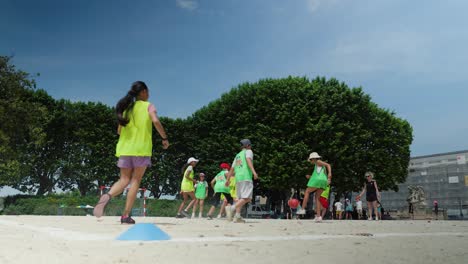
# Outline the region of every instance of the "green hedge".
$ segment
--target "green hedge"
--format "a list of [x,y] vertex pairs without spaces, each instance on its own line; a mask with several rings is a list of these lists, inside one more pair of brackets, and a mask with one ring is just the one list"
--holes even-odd
[[[39,196],[17,195],[4,198],[4,210],[0,213],[7,215],[81,215],[92,214],[92,209],[83,209],[75,207],[82,205],[89,205],[94,206],[98,200],[98,196],[85,196],[85,197],[70,195],[57,195]],[[147,199],[147,216],[158,216],[171,217],[175,216],[181,200],[165,200]],[[109,216],[113,215],[117,216],[121,215],[125,205],[125,197],[121,196],[112,199],[106,208],[105,215]],[[142,213],[143,207],[143,199],[137,198],[133,207],[133,215],[137,216]],[[204,214],[205,216],[210,206],[209,201],[205,201]]]

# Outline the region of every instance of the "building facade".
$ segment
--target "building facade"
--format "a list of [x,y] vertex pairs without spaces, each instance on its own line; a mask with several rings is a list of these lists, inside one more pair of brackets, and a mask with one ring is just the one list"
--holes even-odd
[[408,209],[408,205],[407,198],[409,193],[408,186],[420,186],[424,189],[426,201],[428,208],[432,208],[434,200],[438,201],[439,208],[446,211],[449,219],[468,219],[468,150],[462,151],[415,157],[411,157],[406,182],[398,185],[399,192],[388,191],[382,192],[382,204],[387,209],[403,211]]

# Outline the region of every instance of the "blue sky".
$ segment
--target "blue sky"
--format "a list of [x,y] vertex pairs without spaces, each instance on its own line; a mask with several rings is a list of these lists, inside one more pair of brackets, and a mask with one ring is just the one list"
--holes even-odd
[[468,149],[468,124],[467,120],[468,78],[468,50],[467,18],[468,0],[429,1],[385,0],[380,1],[348,0],[226,0],[95,1],[91,0],[69,1],[0,0],[0,55],[14,55],[13,63],[24,71],[42,74],[36,78],[39,87],[47,90],[54,98],[66,98],[75,101],[97,101],[113,105],[124,95],[133,81],[142,80],[148,84],[152,93],[151,101],[155,103],[161,116],[185,117],[244,81],[254,82],[262,78],[279,78],[291,75],[314,77],[318,76],[335,77],[353,87],[361,86],[379,106],[395,111],[397,116],[407,119],[413,126],[415,139],[411,148],[413,156]]

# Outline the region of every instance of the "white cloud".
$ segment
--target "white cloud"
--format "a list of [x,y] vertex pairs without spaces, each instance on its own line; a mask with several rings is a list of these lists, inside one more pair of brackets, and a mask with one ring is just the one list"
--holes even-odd
[[181,8],[184,9],[191,11],[193,11],[197,9],[199,5],[197,1],[193,0],[176,0],[176,5]]
[[327,5],[329,6],[337,4],[337,2],[340,0],[305,0],[306,2],[306,6],[307,10],[311,13],[314,13],[319,9]]
[[320,2],[322,1],[318,0],[306,0],[306,2],[307,8],[309,12],[313,13],[318,10],[319,6],[320,8]]

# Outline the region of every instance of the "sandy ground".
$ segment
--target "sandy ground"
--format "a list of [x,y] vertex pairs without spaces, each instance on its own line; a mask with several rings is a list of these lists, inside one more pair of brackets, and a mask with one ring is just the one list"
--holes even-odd
[[59,216],[0,216],[0,264],[19,263],[64,263],[68,264],[83,263],[270,263],[455,263],[468,263],[468,222],[444,221],[327,221],[316,223],[309,220],[266,220],[248,219],[246,224],[229,223],[225,220],[158,218],[135,218],[138,223],[153,223],[170,235],[172,240],[164,241],[119,241],[115,238],[127,230],[131,226],[120,224],[118,217],[106,217],[100,222],[93,217]]

